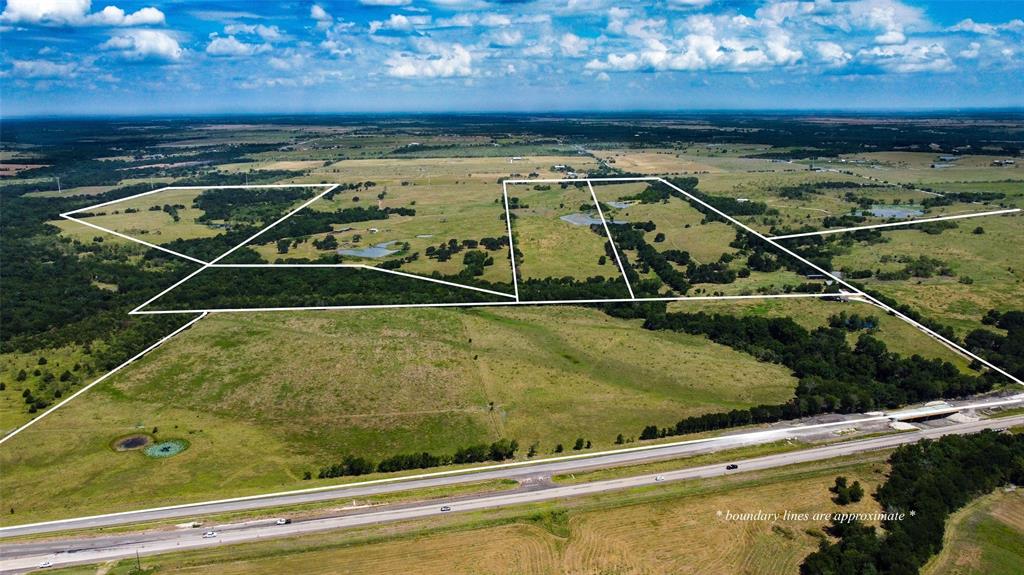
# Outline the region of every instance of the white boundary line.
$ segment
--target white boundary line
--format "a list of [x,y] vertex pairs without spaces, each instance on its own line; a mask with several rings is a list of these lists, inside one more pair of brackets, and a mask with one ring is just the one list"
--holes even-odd
[[768,239],[775,240],[780,240],[803,237],[843,233],[862,230],[893,227],[898,227],[931,222],[971,218],[1020,212],[1021,208],[1013,208],[993,211],[945,216],[931,218],[902,221],[837,229],[833,229],[802,233],[791,234],[779,236],[769,236]]
[[697,301],[801,298],[862,297],[859,293],[839,292],[841,293],[804,293],[715,296],[692,296],[600,299],[560,300],[465,302],[409,304],[378,304],[331,306],[268,307],[264,308],[218,308],[204,309],[139,311],[138,314],[180,314],[203,313],[232,313],[313,310],[337,310],[450,307],[481,307],[504,306],[553,305],[573,305],[615,303],[630,303],[654,301],[676,302]]
[[[169,186],[149,191],[60,214],[60,217],[122,238],[188,260],[206,267],[273,267],[277,268],[302,267],[343,267],[369,269],[480,292],[506,297],[518,297],[511,294],[436,279],[431,277],[401,272],[360,264],[234,264],[214,264],[227,255],[252,241],[256,237],[313,203],[307,202],[278,221],[265,228],[244,243],[231,249],[212,261],[208,262],[86,221],[72,216],[72,214],[100,208],[129,200],[170,190],[190,189],[197,190],[224,189],[246,189],[253,188],[268,189],[291,188],[326,188],[324,192],[314,198],[313,201],[321,198],[339,185],[337,184],[265,184],[261,185],[184,186]],[[136,308],[132,313],[140,310]]]
[[958,345],[874,297],[866,293],[828,271],[807,260],[785,247],[739,221],[664,179],[659,178],[659,181],[683,194],[687,197],[719,215],[779,250],[787,254],[855,293],[859,297],[892,315],[903,320],[962,356],[972,359],[1001,374],[1018,384],[1024,385],[1022,381],[1008,372]]
[[1,445],[29,427],[49,415],[75,398],[129,365],[183,331],[187,329],[208,314],[202,313],[186,323],[129,359],[101,376],[97,379],[41,414],[0,439]]
[[614,239],[611,234],[606,220],[600,206],[600,202],[590,181],[587,179],[587,185],[590,191],[608,240],[614,254],[624,281],[632,299],[636,299],[628,278],[628,276],[622,262]]
[[[265,228],[135,308],[128,314],[157,313],[183,313],[299,310],[400,308],[405,307],[451,307],[481,305],[505,305],[517,303],[538,305],[548,303],[612,303],[645,300],[562,300],[546,302],[521,302],[519,298],[518,282],[516,277],[514,244],[511,232],[511,216],[508,206],[507,184],[531,183],[570,183],[574,184],[600,182],[656,181],[668,186],[752,235],[852,291],[845,296],[856,296],[913,326],[962,356],[974,360],[1003,375],[1016,383],[1024,385],[1023,381],[981,357],[969,351],[828,271],[805,259],[776,241],[780,238],[769,238],[688,192],[660,177],[616,177],[610,178],[548,179],[531,179],[503,180],[502,184],[506,207],[506,218],[508,226],[510,255],[512,262],[516,302],[486,302],[431,304],[405,304],[358,306],[326,306],[235,309],[187,310],[166,310],[142,312],[143,308],[262,234],[335,189],[339,184],[276,184],[245,186],[218,186],[227,189],[328,186],[326,190],[293,210]],[[170,189],[166,187],[62,214],[63,216]],[[721,296],[708,299],[733,299],[737,297],[758,298],[770,297],[769,296]],[[177,189],[210,189],[217,186],[182,186]],[[844,294],[806,294],[820,297],[837,296]],[[683,298],[675,301],[694,300],[699,298]],[[654,297],[647,301],[659,301]]]
[[248,244],[265,232],[276,226],[296,213],[307,207],[335,189],[340,184],[333,184],[320,193],[289,212],[268,226],[260,230],[241,243],[233,247],[185,277],[159,293],[129,312],[129,315],[137,314],[143,308],[214,264],[244,246]]
[[322,264],[308,263],[306,264],[214,264],[210,265],[211,268],[276,268],[280,269],[297,268],[340,268],[363,269],[376,271],[454,287],[486,293],[515,299],[516,295],[438,279],[428,276],[417,275],[364,264]]
[[142,245],[165,252],[202,265],[207,265],[205,261],[169,249],[86,221],[73,215],[82,212],[89,211],[134,199],[170,190],[186,189],[201,190],[222,189],[275,188],[315,188],[337,186],[337,184],[267,184],[263,185],[257,185],[193,186],[167,186],[153,190],[66,212],[59,214],[62,218],[97,229]]
[[70,221],[90,227],[143,245],[150,248],[165,252],[178,257],[203,265],[208,264],[206,262],[179,252],[174,251],[164,247],[144,241],[110,229],[61,213],[61,217]]
[[512,232],[511,220],[512,216],[510,210],[507,189],[507,181],[502,180],[502,190],[504,202],[509,243],[509,254],[511,265],[513,280],[514,290],[516,301],[520,300],[516,265],[515,258],[516,258]]
[[[893,416],[888,414],[877,416],[868,416],[858,419],[772,429],[766,429],[744,433],[662,443],[590,453],[575,454],[532,460],[526,460],[473,467],[362,481],[263,494],[119,512],[71,518],[80,521],[129,516],[139,514],[263,499],[286,496],[363,487],[374,485],[466,474],[468,475],[496,470],[547,464],[579,459],[618,455],[626,453],[646,451],[706,443],[727,439],[731,440],[773,435],[790,432],[892,420]],[[1021,403],[1023,398],[1013,397],[1007,399],[969,404],[955,407],[956,412],[972,409],[981,409]],[[70,519],[49,521],[0,527],[0,538],[7,532],[20,529],[65,523]]]

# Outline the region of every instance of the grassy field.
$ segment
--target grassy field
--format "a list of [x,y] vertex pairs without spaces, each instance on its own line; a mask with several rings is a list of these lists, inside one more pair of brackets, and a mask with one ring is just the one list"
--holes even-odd
[[[883,480],[884,464],[870,459],[836,461],[702,481],[693,481],[532,506],[450,516],[443,519],[327,533],[312,539],[288,539],[143,559],[143,565],[157,573],[363,573],[398,572],[421,574],[483,573],[494,574],[612,573],[621,574],[671,573],[686,574],[721,573],[769,574],[796,573],[802,559],[816,548],[824,521],[800,520],[733,521],[719,517],[718,512],[747,513],[759,512],[826,513],[837,511],[877,512],[877,504],[869,498],[841,509],[829,500],[828,487],[839,473],[862,483],[869,493]],[[125,560],[108,573],[123,574],[129,564]],[[80,574],[96,572],[84,567],[59,572]]]
[[[923,152],[902,152],[892,151],[842,156],[846,163],[832,162],[857,174],[899,184],[906,183],[923,186],[948,182],[984,181],[1008,179],[1024,180],[1024,170],[1020,163],[1009,167],[1001,167],[991,166],[992,160],[1003,159],[1007,156],[967,155],[951,163],[941,162],[937,159],[940,154]],[[933,168],[932,165],[947,165],[947,167]]]
[[1024,496],[1020,491],[1010,492],[1000,490],[975,500],[953,515],[947,522],[943,550],[922,568],[921,575],[1013,575],[1019,573],[1024,562]]
[[[427,184],[411,182],[407,185],[380,185],[361,190],[341,192],[330,199],[322,199],[310,205],[308,209],[332,212],[353,207],[410,208],[417,210],[415,216],[391,216],[385,220],[373,220],[335,225],[332,234],[338,241],[340,249],[358,249],[380,244],[389,244],[391,249],[397,249],[404,243],[409,247],[393,255],[380,258],[362,258],[354,256],[343,256],[346,262],[376,265],[386,261],[419,253],[419,259],[402,265],[401,270],[410,273],[428,275],[436,271],[446,275],[458,274],[463,268],[464,251],[444,262],[425,256],[425,249],[452,240],[479,240],[486,237],[498,238],[507,236],[504,205],[501,201],[501,189],[498,185],[467,182],[444,184]],[[279,258],[316,258],[333,252],[318,250],[312,241],[324,239],[328,232],[302,237],[303,242],[289,248],[288,254],[279,254],[275,241],[251,245],[265,260],[272,262]],[[494,264],[485,268],[484,280],[512,284],[511,270],[507,248],[488,252],[494,258]]]
[[[63,397],[69,395],[83,385],[90,382],[95,377],[88,357],[84,354],[83,347],[74,345],[57,349],[40,350],[30,353],[11,351],[0,355],[0,381],[5,389],[0,390],[0,433],[5,434],[30,420],[34,415],[29,413],[22,394],[27,389],[39,396],[38,389],[60,389]],[[23,370],[26,376],[24,380],[19,380],[19,375]],[[64,381],[60,380],[66,371],[69,375]],[[40,358],[44,359],[46,364],[40,365]]]
[[[85,217],[81,214],[76,215],[79,219],[153,244],[162,245],[181,239],[193,239],[213,237],[224,233],[224,229],[212,226],[196,220],[204,215],[204,211],[193,206],[193,201],[205,190],[189,189],[173,189],[141,197],[126,200],[101,208],[85,211],[96,215]],[[128,241],[76,222],[61,219],[49,222],[61,229],[62,235],[87,243],[92,242],[94,237],[102,237],[106,241],[124,243]],[[177,209],[178,220],[169,213],[160,209],[154,210],[149,208],[165,205],[185,206]],[[302,200],[280,206],[280,215],[285,214],[290,208],[301,204]],[[260,221],[256,225],[271,223]]]
[[[929,358],[938,358],[952,363],[966,373],[976,373],[968,369],[969,362],[903,321],[885,314],[875,307],[868,304],[853,302],[846,303],[814,299],[775,299],[769,300],[726,301],[716,302],[701,301],[670,303],[668,307],[669,311],[692,313],[703,311],[707,313],[720,313],[740,316],[789,317],[809,330],[828,325],[828,317],[844,312],[848,314],[858,313],[862,316],[875,316],[878,320],[878,327],[872,334],[885,342],[889,350],[905,356],[916,354]],[[860,333],[851,333],[847,338],[852,346]]]
[[[923,255],[941,260],[951,266],[957,277],[914,278],[904,281],[880,281],[875,278],[862,280],[865,285],[911,306],[926,316],[951,326],[961,335],[982,325],[980,320],[987,310],[994,308],[1001,310],[1019,309],[1024,293],[1024,268],[1016,251],[1007,247],[1017,245],[1024,230],[1024,214],[980,218],[969,222],[961,222],[957,228],[934,235],[911,229],[883,232],[890,242],[866,246],[860,245],[833,259],[835,269],[847,266],[853,269],[888,269],[899,264],[886,265],[881,261],[884,256]],[[971,232],[980,225],[986,233],[978,235]],[[973,281],[969,286],[959,282],[965,276]]]
[[[684,416],[787,400],[796,384],[788,371],[692,335],[644,331],[634,322],[611,318],[593,309],[545,307],[326,313],[212,316],[34,426],[0,449],[0,464],[5,470],[5,505],[16,509],[0,520],[9,523],[321,484],[300,477],[349,453],[374,457],[425,450],[440,453],[502,437],[517,438],[524,449],[535,441],[541,454],[551,453],[558,442],[570,447],[578,436],[591,440],[595,448],[612,447],[616,435],[636,436],[648,423],[669,424]],[[138,452],[113,452],[109,442],[127,433],[156,430],[158,439],[185,438],[192,444],[183,454],[164,460],[149,459]]]
[[[564,189],[557,185],[543,186],[539,190],[524,184],[509,187],[510,207],[515,205],[513,198],[518,198],[518,205],[527,207],[513,208],[513,238],[517,250],[522,253],[522,262],[517,266],[519,275],[525,279],[561,278],[566,276],[581,279],[597,276],[609,278],[622,276],[613,259],[608,257],[604,265],[600,265],[599,259],[605,255],[604,244],[607,239],[593,232],[589,225],[576,225],[559,218],[574,214],[587,214],[598,218],[589,189],[584,186],[570,186]],[[581,205],[588,207],[586,211],[580,212]]]

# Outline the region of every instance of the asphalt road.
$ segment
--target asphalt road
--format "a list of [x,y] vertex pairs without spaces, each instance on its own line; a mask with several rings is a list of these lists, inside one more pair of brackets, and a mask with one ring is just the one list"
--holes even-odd
[[[985,420],[834,444],[797,451],[736,461],[739,468],[730,472],[723,463],[644,475],[565,486],[542,482],[511,492],[501,492],[477,495],[447,502],[418,503],[351,510],[342,515],[305,520],[279,526],[268,520],[216,527],[217,537],[202,538],[203,529],[180,529],[63,540],[34,541],[0,546],[0,573],[22,573],[33,570],[43,561],[50,561],[55,566],[93,563],[141,555],[149,555],[221,545],[307,534],[329,530],[436,516],[444,514],[486,509],[586,495],[656,484],[659,474],[664,482],[705,478],[772,468],[891,448],[923,439],[975,432],[986,428],[1001,429],[1024,423],[1024,414],[993,420]],[[564,473],[579,469],[579,461],[551,463],[543,473],[534,466],[528,474],[537,479],[553,473]],[[452,507],[448,513],[440,509],[445,505]]]
[[[740,432],[709,438],[646,446],[603,453],[574,455],[543,460],[483,466],[478,472],[471,469],[425,473],[416,476],[398,477],[302,490],[83,517],[0,528],[0,539],[19,536],[175,519],[187,520],[204,515],[350,499],[416,489],[464,484],[497,479],[521,480],[533,476],[546,476],[675,458],[789,439],[822,439],[837,430],[856,427],[862,430],[885,429],[891,418],[904,419],[915,417],[936,408],[913,408],[884,414],[873,415],[861,414],[827,416],[814,422],[783,422],[765,430]],[[951,402],[952,407],[939,409],[949,413],[969,409],[982,409],[995,405],[1010,407],[1024,404],[1024,393],[1009,397]]]

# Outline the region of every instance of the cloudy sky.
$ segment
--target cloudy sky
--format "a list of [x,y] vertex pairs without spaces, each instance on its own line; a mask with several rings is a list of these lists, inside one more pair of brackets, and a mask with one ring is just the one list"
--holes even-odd
[[505,1],[497,0],[202,1],[194,0],[103,0],[0,0],[0,115],[236,113],[255,112],[681,110],[741,108],[780,109],[958,108],[1024,106],[1024,3],[1019,1],[818,0],[814,1],[678,0],[635,2],[620,0]]

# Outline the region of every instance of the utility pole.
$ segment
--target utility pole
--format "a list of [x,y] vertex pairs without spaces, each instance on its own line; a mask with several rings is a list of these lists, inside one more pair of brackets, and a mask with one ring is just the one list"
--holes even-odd
[[56,180],[58,187],[58,193],[60,194],[62,192],[61,187],[59,176],[56,176]]

